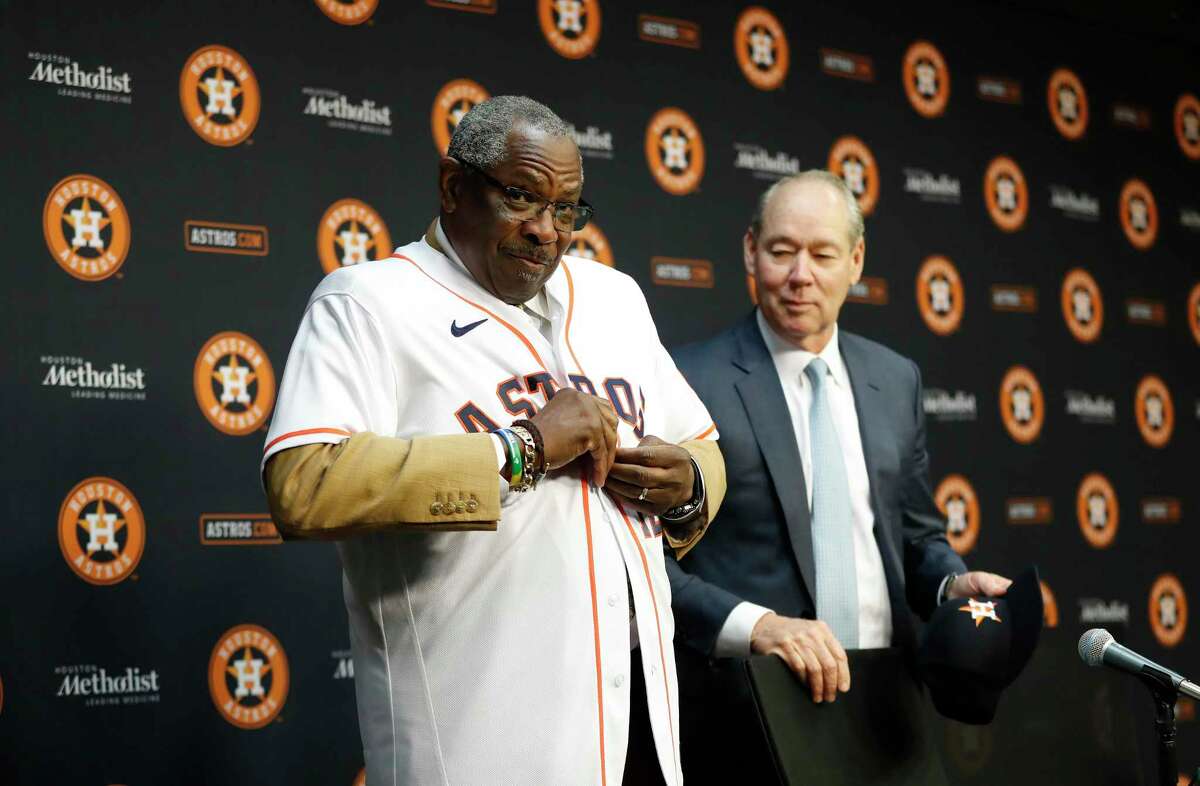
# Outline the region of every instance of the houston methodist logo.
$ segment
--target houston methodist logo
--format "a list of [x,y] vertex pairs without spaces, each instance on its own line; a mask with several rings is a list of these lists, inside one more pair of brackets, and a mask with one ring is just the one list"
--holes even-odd
[[1171,438],[1174,422],[1173,402],[1168,389],[1163,381],[1156,375],[1147,375],[1140,381],[1135,394],[1135,416],[1139,431],[1147,444],[1156,448],[1164,447]]
[[275,395],[275,379],[272,367],[262,347],[252,338],[239,332],[227,331],[216,334],[205,343],[196,358],[194,370],[194,390],[198,405],[211,424],[223,433],[239,436],[248,434],[264,424],[273,407]]
[[580,230],[575,232],[566,253],[575,256],[594,260],[610,267],[614,267],[614,258],[609,244],[606,237],[593,221]]
[[1014,366],[1008,370],[1001,382],[1000,397],[1000,412],[1005,428],[1014,440],[1023,444],[1027,444],[1037,439],[1043,424],[1045,412],[1043,393],[1037,380],[1030,370],[1022,366]]
[[978,539],[980,528],[980,506],[974,491],[968,480],[963,475],[953,474],[943,479],[936,489],[934,496],[937,507],[947,518],[947,539],[954,551],[961,555],[969,553],[974,547]]
[[1187,599],[1182,584],[1174,574],[1164,573],[1156,579],[1150,590],[1148,614],[1151,629],[1158,642],[1165,647],[1174,647],[1181,641],[1185,633],[1187,624]]
[[368,261],[386,258],[392,251],[390,235],[386,226],[376,211],[364,202],[350,197],[333,203],[325,212],[318,226],[317,241],[318,258],[325,272],[330,273],[339,268]]
[[1200,102],[1194,94],[1182,94],[1177,102],[1174,111],[1174,129],[1177,140],[1183,153],[1192,160],[1200,160]]
[[1086,130],[1088,119],[1088,101],[1083,85],[1075,73],[1065,68],[1060,68],[1053,72],[1048,82],[1047,91],[1048,106],[1051,118],[1058,131],[1066,138],[1072,140],[1079,139]]
[[1154,244],[1158,228],[1158,214],[1154,198],[1148,186],[1141,180],[1134,178],[1125,183],[1120,194],[1118,212],[1122,228],[1129,242],[1138,250],[1146,250]]
[[928,41],[917,41],[910,46],[904,55],[902,67],[902,76],[906,95],[910,103],[919,114],[927,118],[939,117],[944,111],[948,102],[950,90],[950,75],[944,59],[939,51]]
[[1187,321],[1196,342],[1200,345],[1200,283],[1197,283],[1192,289],[1188,298],[1187,305]]
[[593,52],[599,40],[601,25],[600,4],[598,0],[538,0],[538,16],[541,29],[548,43],[561,56],[571,59],[579,59],[585,57]]
[[767,9],[757,6],[752,6],[742,11],[735,24],[733,42],[737,62],[744,76],[755,87],[761,90],[773,90],[782,85],[789,69],[789,49],[785,31],[776,17]]
[[668,107],[660,110],[653,115],[648,124],[645,137],[645,155],[651,174],[658,185],[669,193],[676,195],[688,194],[697,188],[703,176],[705,167],[705,148],[699,128],[687,113],[675,107]]
[[857,137],[847,135],[836,140],[829,153],[827,169],[842,178],[855,196],[864,215],[870,215],[878,200],[880,187],[878,169],[874,158],[869,148]]
[[922,318],[928,327],[936,334],[946,336],[957,330],[964,312],[964,297],[961,279],[953,263],[947,257],[934,255],[927,258],[917,273],[917,305]]
[[199,49],[188,58],[180,76],[180,98],[185,118],[192,129],[204,140],[217,146],[234,146],[245,140],[253,131],[259,118],[261,103],[261,95],[255,75],[246,61],[234,50],[218,45],[209,45]]
[[1077,491],[1076,510],[1079,527],[1084,537],[1091,546],[1098,549],[1108,548],[1115,538],[1119,520],[1119,511],[1117,498],[1113,487],[1106,477],[1099,473],[1091,473],[1084,477]]
[[67,495],[61,506],[58,519],[58,536],[61,552],[67,563],[80,578],[94,585],[115,585],[129,576],[139,563],[145,547],[146,530],[144,517],[136,499],[130,490],[118,481],[105,477],[90,477],[77,484]]
[[463,78],[453,80],[442,87],[435,97],[431,113],[431,125],[433,138],[440,154],[445,155],[453,132],[464,115],[474,106],[487,100],[491,96],[482,86],[472,80]]
[[217,709],[223,718],[234,726],[245,729],[258,729],[271,722],[280,712],[286,700],[289,687],[289,665],[284,650],[274,635],[258,625],[243,624],[233,627],[224,633],[214,648],[210,659],[208,671],[210,694]]
[[368,20],[374,13],[378,5],[378,0],[314,0],[316,5],[328,18],[342,25],[358,25]]
[[1061,293],[1061,306],[1065,322],[1071,334],[1079,341],[1085,343],[1094,342],[1099,336],[1103,322],[1104,313],[1101,292],[1094,278],[1084,268],[1076,268],[1069,271],[1064,278]]
[[51,254],[62,269],[75,278],[86,281],[99,281],[114,275],[125,261],[130,245],[131,226],[125,207],[115,189],[99,178],[84,174],[75,174],[60,180],[48,194],[43,211],[43,228],[45,241]]
[[1005,156],[998,156],[991,161],[985,173],[984,182],[984,195],[989,214],[996,225],[1004,231],[1012,232],[1021,228],[1027,216],[1029,203],[1026,181],[1020,169],[1012,159]]

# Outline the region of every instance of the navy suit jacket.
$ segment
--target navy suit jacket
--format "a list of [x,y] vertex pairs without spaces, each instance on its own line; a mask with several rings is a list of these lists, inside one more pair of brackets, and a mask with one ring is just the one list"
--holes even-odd
[[[746,599],[788,617],[815,618],[815,572],[809,510],[802,465],[782,385],[753,313],[737,325],[709,340],[681,348],[674,353],[676,363],[716,421],[729,484],[721,510],[703,539],[679,562],[667,557],[680,661],[711,657],[717,635],[734,606]],[[947,574],[965,572],[967,568],[945,539],[946,520],[937,509],[930,490],[920,374],[914,362],[867,339],[839,330],[839,346],[851,381],[870,486],[875,538],[881,555],[892,609],[893,644],[913,650],[916,636],[909,607],[924,619],[934,610],[939,585]]]

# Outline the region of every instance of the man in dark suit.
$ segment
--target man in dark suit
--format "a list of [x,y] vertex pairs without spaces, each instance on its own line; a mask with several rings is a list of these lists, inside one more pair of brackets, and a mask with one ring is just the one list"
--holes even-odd
[[994,574],[969,571],[945,539],[945,522],[930,494],[919,369],[913,362],[879,344],[837,329],[837,318],[850,286],[860,280],[865,252],[862,216],[852,193],[838,176],[814,169],[778,182],[764,193],[744,239],[744,266],[756,285],[759,309],[727,331],[676,352],[675,361],[719,424],[729,487],[719,521],[681,564],[668,559],[677,627],[683,769],[691,783],[723,779],[732,764],[740,782],[774,781],[774,770],[737,657],[775,653],[808,685],[814,702],[831,701],[851,687],[845,649],[897,646],[912,650],[916,639],[910,609],[925,618],[944,599],[976,594],[1003,595],[1010,581]]

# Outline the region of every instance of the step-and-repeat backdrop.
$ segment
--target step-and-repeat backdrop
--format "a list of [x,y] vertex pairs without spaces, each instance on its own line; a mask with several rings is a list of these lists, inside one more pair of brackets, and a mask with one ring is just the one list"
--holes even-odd
[[[739,246],[756,195],[777,177],[820,166],[842,174],[867,214],[866,274],[843,313],[843,325],[913,356],[923,369],[934,484],[953,545],[975,566],[1010,572],[1036,561],[1045,579],[1047,646],[1070,649],[1083,626],[1114,626],[1132,646],[1185,672],[1200,653],[1188,609],[1200,586],[1195,560],[1200,468],[1200,61],[1182,47],[991,6],[923,5],[882,12],[838,4],[583,0],[338,0],[254,2],[181,0],[173,3],[3,3],[5,270],[6,533],[0,551],[6,612],[0,616],[0,750],[6,782],[104,784],[354,783],[361,767],[349,646],[335,550],[328,544],[282,544],[266,510],[257,470],[278,380],[307,297],[324,274],[416,239],[436,212],[436,162],[461,114],[491,94],[526,93],[546,102],[574,125],[598,219],[575,239],[575,250],[631,274],[643,287],[668,345],[710,336],[752,307]],[[1196,738],[1194,705],[1180,705],[1184,752]]]

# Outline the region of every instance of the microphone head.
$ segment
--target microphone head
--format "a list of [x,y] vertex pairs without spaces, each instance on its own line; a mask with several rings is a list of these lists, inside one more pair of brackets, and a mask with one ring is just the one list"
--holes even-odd
[[1104,648],[1115,639],[1108,631],[1102,628],[1094,628],[1086,631],[1080,638],[1078,644],[1078,651],[1082,660],[1089,666],[1098,666],[1102,664]]

